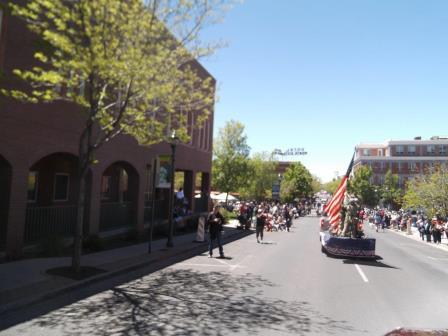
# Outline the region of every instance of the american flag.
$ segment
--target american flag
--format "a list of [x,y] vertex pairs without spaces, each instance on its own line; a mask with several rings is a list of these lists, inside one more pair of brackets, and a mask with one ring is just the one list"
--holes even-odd
[[353,166],[354,162],[354,153],[347,171],[345,175],[342,179],[340,184],[334,193],[330,201],[324,206],[324,210],[327,214],[329,218],[330,225],[335,226],[339,225],[341,218],[341,212],[342,204],[344,200],[346,192],[347,186],[347,182]]

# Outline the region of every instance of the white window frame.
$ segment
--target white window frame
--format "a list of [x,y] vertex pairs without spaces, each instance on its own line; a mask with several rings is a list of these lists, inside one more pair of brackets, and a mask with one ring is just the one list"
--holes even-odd
[[404,153],[404,146],[402,145],[397,145],[396,148],[396,154],[399,155],[403,155]]
[[[66,173],[55,173],[54,177],[53,188],[53,202],[65,202],[69,200],[70,182],[70,174]],[[56,180],[57,176],[67,176],[66,199],[55,199],[56,193]]]
[[364,148],[363,151],[363,156],[370,156],[371,152],[370,153],[370,149],[366,148]]
[[[416,146],[414,145],[408,145],[407,147],[407,151],[408,155],[410,155],[414,156],[416,153]],[[412,152],[411,149],[411,148],[413,148]]]
[[[435,154],[435,145],[427,145],[426,152],[429,154]],[[431,149],[431,150],[428,149],[432,148]]]
[[446,145],[439,145],[439,155],[445,155],[446,153]]

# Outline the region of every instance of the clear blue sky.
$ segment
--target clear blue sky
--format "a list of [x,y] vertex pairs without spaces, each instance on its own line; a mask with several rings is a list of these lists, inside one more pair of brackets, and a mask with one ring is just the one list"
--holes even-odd
[[221,24],[207,29],[204,39],[223,38],[230,45],[202,63],[219,82],[219,100],[215,108],[215,134],[230,118],[244,123],[252,152],[270,151],[275,148],[304,147],[310,154],[300,159],[310,171],[325,181],[334,177],[335,172],[345,173],[355,145],[362,142],[383,142],[388,139],[410,139],[416,136],[448,135],[448,0],[247,0],[232,9]]

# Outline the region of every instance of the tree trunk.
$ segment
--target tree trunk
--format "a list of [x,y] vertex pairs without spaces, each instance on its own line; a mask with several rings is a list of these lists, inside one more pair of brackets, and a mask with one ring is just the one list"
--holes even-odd
[[75,273],[79,273],[81,265],[82,245],[83,232],[84,216],[85,203],[86,181],[86,172],[79,174],[79,189],[77,205],[77,219],[75,228],[74,239],[73,251],[72,262],[72,268]]
[[72,261],[72,268],[73,272],[78,273],[80,272],[81,265],[82,245],[83,233],[86,192],[86,186],[88,169],[90,166],[90,156],[92,153],[91,139],[92,131],[92,124],[88,121],[85,128],[80,137],[79,144],[79,157],[78,166],[79,184],[77,206],[77,217],[74,235],[74,239]]

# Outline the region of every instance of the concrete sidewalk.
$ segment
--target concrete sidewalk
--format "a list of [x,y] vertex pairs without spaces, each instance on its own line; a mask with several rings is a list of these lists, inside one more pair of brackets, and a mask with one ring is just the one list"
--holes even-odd
[[[409,238],[420,242],[438,249],[448,251],[448,240],[446,237],[445,233],[443,233],[441,241],[441,244],[436,244],[433,242],[430,243],[426,242],[426,238],[425,236],[425,241],[422,241],[420,234],[417,228],[412,226],[411,230],[412,234],[408,235],[406,231],[400,231],[393,229],[388,229],[389,232],[391,232],[405,236]],[[431,239],[432,241],[432,237],[431,235]]]
[[[104,280],[148,265],[184,254],[199,249],[205,249],[207,243],[195,243],[196,233],[173,237],[174,247],[166,249],[166,239],[152,241],[152,253],[148,254],[148,242],[121,248],[83,255],[81,264],[101,269],[105,272],[83,280],[74,280],[45,273],[49,269],[64,266],[69,266],[72,259],[68,257],[52,258],[36,258],[0,264],[0,315],[6,312],[79,288],[88,284]],[[238,234],[242,236],[243,231],[236,229],[233,222],[224,227],[223,238],[224,242],[231,238],[238,238]]]

